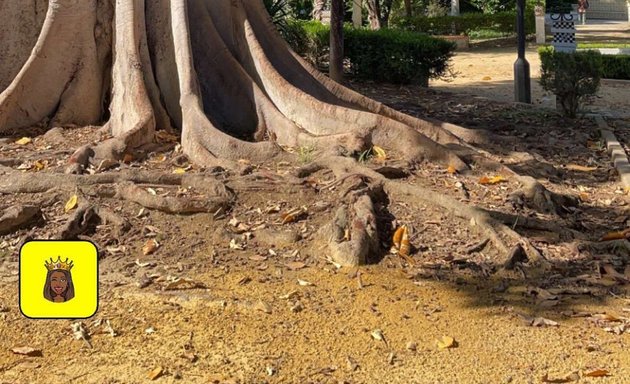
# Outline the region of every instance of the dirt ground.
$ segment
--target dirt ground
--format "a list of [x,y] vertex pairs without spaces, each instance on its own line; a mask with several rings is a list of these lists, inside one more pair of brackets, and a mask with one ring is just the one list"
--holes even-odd
[[[496,176],[477,166],[467,175],[452,174],[434,164],[424,164],[403,179],[406,183],[425,186],[487,209],[537,220],[547,229],[559,224],[563,231],[516,229],[529,239],[554,266],[544,273],[523,266],[511,272],[501,269],[504,256],[487,247],[475,247],[485,239],[468,223],[430,205],[403,201],[381,201],[379,219],[393,228],[406,223],[412,230],[412,262],[387,253],[391,231],[383,240],[384,257],[366,268],[336,268],[315,239],[318,228],[330,221],[343,186],[330,185],[333,175],[323,170],[313,175],[306,186],[287,185],[281,177],[301,165],[278,162],[256,166],[258,187],[239,193],[237,206],[224,215],[172,216],[142,209],[133,203],[86,196],[93,204],[108,207],[130,223],[130,229],[119,234],[116,226],[102,225],[86,236],[100,247],[100,307],[95,317],[83,322],[91,344],[73,338],[70,320],[34,321],[21,316],[17,303],[17,249],[26,238],[52,238],[69,217],[63,207],[69,196],[49,194],[1,196],[1,207],[42,200],[47,224],[0,237],[0,383],[392,383],[535,383],[548,382],[625,383],[630,375],[630,294],[630,255],[626,242],[598,242],[604,234],[628,227],[628,201],[590,120],[568,121],[548,111],[437,91],[447,84],[428,89],[354,83],[355,88],[410,114],[435,117],[472,128],[489,129],[508,141],[481,145],[515,170],[541,180],[551,191],[580,197],[581,205],[558,214],[542,214],[523,208],[508,197],[520,186],[513,179],[494,185],[482,185],[479,178]],[[93,128],[65,128],[57,137],[41,136],[26,146],[15,145],[14,138],[0,143],[1,160],[24,159],[10,166],[37,174],[32,164],[37,159],[51,169],[62,166],[76,143],[92,140]],[[121,169],[152,167],[171,171],[176,147],[142,161],[119,165]],[[281,214],[291,208],[306,206],[307,214],[296,222],[282,224]],[[145,257],[141,249],[150,238],[161,243],[156,253]],[[41,352],[41,356],[23,356],[11,350],[26,346]],[[190,279],[191,287],[170,285],[173,276]],[[452,337],[450,348],[439,349],[437,339]],[[477,86],[470,83],[449,89],[463,92]],[[306,163],[315,155],[305,151],[299,158]],[[621,126],[629,122],[615,119],[609,123]],[[215,177],[227,180],[232,176],[219,172]]]
[[[456,93],[462,93],[509,102],[514,101],[514,71],[513,66],[517,56],[515,46],[494,48],[472,48],[471,50],[458,52],[453,62],[452,71],[454,76],[444,80],[431,81],[431,87],[438,90],[444,90]],[[603,79],[598,94],[586,107],[586,111],[627,118],[630,114],[629,81]],[[530,65],[532,104],[553,109],[555,101],[553,96],[546,93],[539,84],[540,74],[540,61],[535,44],[530,44],[526,51],[526,58]]]

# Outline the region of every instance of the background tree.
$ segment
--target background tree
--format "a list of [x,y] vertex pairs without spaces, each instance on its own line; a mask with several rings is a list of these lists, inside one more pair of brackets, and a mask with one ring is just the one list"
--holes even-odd
[[411,17],[413,16],[412,1],[413,0],[404,0],[405,12],[406,17]]
[[326,4],[326,0],[314,0],[313,3],[313,10],[312,14],[313,16],[313,20],[322,21],[322,14]]
[[343,82],[343,65],[344,53],[343,30],[344,13],[345,9],[343,0],[331,0],[331,11],[330,56],[330,77],[337,82]]
[[381,19],[380,4],[379,0],[367,0],[366,5],[367,5],[369,26],[373,30],[377,30],[381,28]]

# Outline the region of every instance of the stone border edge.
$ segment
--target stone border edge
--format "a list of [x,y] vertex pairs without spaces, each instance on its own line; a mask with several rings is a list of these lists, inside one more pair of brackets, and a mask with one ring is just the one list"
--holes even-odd
[[612,130],[601,115],[595,115],[594,118],[597,124],[600,135],[605,142],[606,147],[612,159],[612,161],[619,175],[625,192],[630,192],[630,162],[623,147],[622,146]]

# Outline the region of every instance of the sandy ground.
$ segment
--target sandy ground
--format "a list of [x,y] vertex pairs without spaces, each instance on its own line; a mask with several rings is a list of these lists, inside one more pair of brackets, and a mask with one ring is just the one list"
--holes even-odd
[[[514,71],[513,66],[517,56],[516,47],[505,47],[501,48],[494,48],[474,49],[458,52],[453,60],[452,70],[454,77],[444,80],[431,81],[430,86],[435,89],[468,94],[508,102],[514,101]],[[593,102],[585,108],[588,110],[618,117],[630,117],[630,81],[605,80],[601,81],[601,88]],[[554,96],[546,93],[539,84],[540,74],[540,60],[535,45],[530,45],[526,51],[526,58],[530,64],[532,99],[532,104],[553,108],[554,104]]]
[[[51,200],[44,213],[52,219],[46,226],[0,237],[0,384],[62,383],[394,383],[409,384],[578,382],[583,383],[627,383],[630,376],[630,334],[620,327],[630,326],[630,294],[622,279],[614,280],[599,267],[611,265],[630,279],[630,253],[622,247],[609,247],[596,252],[577,247],[577,243],[551,231],[522,231],[554,264],[554,269],[541,277],[526,268],[505,274],[497,273],[498,255],[490,249],[469,254],[463,250],[484,240],[467,223],[427,204],[393,201],[386,204],[387,212],[415,229],[413,267],[392,254],[370,267],[338,269],[324,259],[322,248],[311,239],[318,228],[329,221],[339,198],[337,190],[277,186],[239,195],[239,204],[230,214],[250,226],[267,222],[272,234],[256,231],[243,251],[229,249],[230,238],[242,239],[231,231],[230,217],[215,218],[210,213],[181,218],[153,212],[140,217],[138,205],[112,200],[96,200],[92,203],[108,206],[131,223],[131,230],[122,237],[113,236],[114,228],[103,226],[90,236],[102,246],[100,306],[96,316],[83,322],[92,346],[73,338],[69,320],[36,321],[23,318],[17,306],[17,246],[27,236],[49,236],[69,218],[64,212],[65,195],[2,196],[2,205]],[[620,188],[608,158],[595,137],[592,121],[567,121],[551,113],[470,97],[468,92],[511,101],[509,79],[513,58],[507,49],[488,55],[471,52],[458,54],[455,66],[462,74],[452,83],[435,83],[433,90],[356,84],[356,88],[409,113],[492,130],[513,140],[503,147],[490,143],[485,148],[519,171],[541,179],[553,191],[581,196],[581,208],[566,216],[523,214],[577,230],[584,242],[597,241],[605,232],[627,228],[628,198]],[[451,175],[437,165],[425,164],[405,180],[463,199],[457,182],[468,186],[470,203],[513,214],[508,195],[519,187],[513,179],[492,187],[478,184],[480,176],[494,176],[478,169],[472,175]],[[93,128],[67,129],[51,151],[38,152],[9,143],[2,147],[2,156],[32,157],[63,165],[57,154],[71,152],[75,143],[90,140]],[[256,212],[276,204],[285,209],[305,205],[310,210],[307,219],[284,226],[271,223],[278,218]],[[168,276],[188,277],[206,288],[165,290]],[[166,159],[122,166],[157,168],[172,172],[168,161],[178,155],[172,150],[163,154]],[[153,231],[162,245],[154,255],[144,256],[140,250]],[[268,164],[259,169],[272,176],[286,173],[288,164]],[[331,174],[316,173],[310,183],[317,186],[329,183]],[[26,346],[37,350],[40,356],[14,354],[13,349]],[[436,341],[445,336],[455,338],[452,348],[440,349]],[[33,146],[48,146],[44,138],[35,138]],[[449,89],[464,95],[446,94],[434,89]],[[607,377],[587,377],[600,372]],[[107,319],[115,335],[105,327]]]

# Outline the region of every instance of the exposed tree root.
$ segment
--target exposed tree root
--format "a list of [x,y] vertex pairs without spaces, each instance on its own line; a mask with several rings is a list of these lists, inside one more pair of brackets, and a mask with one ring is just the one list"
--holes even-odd
[[223,196],[178,197],[172,196],[160,196],[154,195],[132,183],[124,183],[116,185],[116,197],[125,200],[134,202],[146,208],[153,209],[168,213],[177,214],[186,214],[206,212],[214,213],[220,209],[225,209],[231,204],[231,200],[227,194]]
[[[191,162],[206,168],[219,167],[250,174],[253,168],[242,165],[242,158],[257,163],[287,156],[286,148],[315,147],[322,159],[298,171],[298,179],[325,167],[331,169],[339,180],[327,187],[341,185],[340,197],[344,203],[329,226],[322,231],[333,256],[343,264],[360,264],[380,255],[379,237],[374,206],[378,190],[394,198],[434,204],[467,221],[510,260],[516,246],[523,250],[530,262],[545,264],[545,259],[530,243],[511,228],[518,226],[557,231],[557,227],[539,220],[490,212],[461,203],[438,192],[392,180],[407,177],[407,168],[431,160],[461,172],[469,169],[465,159],[484,158],[516,176],[525,187],[513,197],[516,204],[551,213],[560,213],[577,201],[548,191],[534,179],[520,177],[473,144],[487,139],[484,134],[451,124],[409,116],[363,96],[327,78],[294,53],[277,32],[260,0],[84,0],[51,0],[36,43],[34,49],[19,72],[14,62],[0,66],[14,77],[0,95],[0,134],[42,123],[100,124],[109,138],[96,144],[83,143],[70,158],[66,175],[39,172],[36,177],[6,168],[16,163],[4,161],[0,164],[0,194],[82,190],[89,195],[127,200],[147,208],[178,214],[224,211],[234,202],[234,194],[227,186],[239,190],[269,190],[287,182],[298,185],[300,180],[276,180],[259,173],[221,182],[210,175],[181,175],[133,170],[82,175],[90,163],[98,166],[105,159],[119,160],[154,143],[160,130],[179,132],[182,150]],[[65,238],[83,235],[97,219],[125,228],[114,216],[87,205],[79,209],[60,235]],[[398,159],[405,166],[370,169],[350,158],[377,145],[386,149],[389,157]],[[148,186],[181,186],[181,196],[147,190]],[[14,10],[0,14],[0,25],[13,25]],[[0,72],[0,82],[6,83],[7,75]],[[0,53],[8,48],[0,41]]]
[[[0,186],[0,193],[38,193],[59,190],[68,192],[83,188],[86,196],[115,198],[136,203],[143,207],[173,214],[214,213],[220,211],[224,212],[234,203],[234,194],[222,183],[206,177],[183,175],[169,175],[141,172],[130,172],[121,175],[109,174],[86,176],[51,174],[41,174],[42,178],[33,178],[17,172],[11,172],[7,182]],[[113,212],[88,204],[82,204],[74,213],[72,217],[57,234],[60,239],[75,239],[93,230],[97,224],[113,224],[115,233],[119,235],[129,229],[129,224]],[[28,224],[41,215],[40,207],[30,206],[19,206],[8,208],[0,218],[0,235],[14,232]],[[200,193],[196,195],[172,196],[152,194],[149,190],[136,185],[133,181],[141,183],[159,183],[164,186],[179,185],[188,193],[192,189]]]
[[374,171],[361,166],[351,159],[343,158],[326,158],[315,162],[298,170],[297,177],[305,177],[324,168],[332,170],[338,178],[343,178],[350,174],[363,174],[374,184],[379,185],[390,198],[402,201],[419,201],[440,206],[455,216],[468,220],[471,226],[489,239],[500,253],[506,255],[506,260],[511,253],[512,247],[518,244],[525,250],[528,260],[532,263],[547,266],[548,262],[540,252],[525,238],[503,223],[495,219],[486,211],[480,208],[469,206],[447,196],[416,185],[410,185],[387,179],[380,174]]
[[63,227],[60,231],[58,237],[63,240],[69,240],[76,239],[79,235],[83,235],[89,231],[94,229],[98,221],[98,209],[92,205],[81,205],[74,213],[72,217]]
[[41,218],[41,212],[39,206],[27,205],[20,205],[7,208],[0,217],[0,235],[11,233]]
[[332,222],[321,229],[319,234],[328,246],[330,257],[339,264],[346,266],[356,266],[366,264],[370,258],[380,253],[380,246],[373,203],[369,195],[362,195],[349,204],[344,204],[338,208]]
[[74,213],[68,222],[62,228],[59,232],[58,237],[64,240],[69,240],[76,239],[95,230],[96,225],[113,225],[115,237],[118,237],[130,229],[130,224],[126,221],[108,209],[88,204],[82,204]]
[[[114,8],[108,0],[90,0],[76,4],[71,0],[52,0],[34,51],[12,83],[0,96],[0,132],[27,127],[45,120],[82,125],[97,123],[106,116],[105,130],[114,137],[89,148],[82,148],[82,154],[95,164],[106,158],[117,159],[154,140],[155,130],[180,130],[183,150],[193,162],[205,166],[237,167],[239,159],[263,161],[282,153],[282,147],[314,146],[326,154],[349,156],[378,145],[410,162],[437,161],[460,170],[466,170],[468,165],[443,144],[467,145],[448,124],[408,116],[362,96],[330,80],[292,53],[275,29],[260,1],[210,1],[158,0],[148,3],[144,0],[116,1]],[[80,173],[86,164],[82,156],[68,168],[68,173]],[[102,107],[103,99],[109,102],[109,114]],[[471,133],[459,126],[460,134]]]
[[569,207],[576,207],[578,204],[578,199],[571,196],[562,195],[549,191],[541,184],[533,178],[528,176],[519,176],[518,180],[523,184],[523,188],[512,194],[510,198],[516,207],[527,207],[543,213],[557,214],[561,215],[567,212]]

